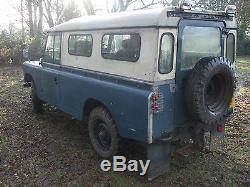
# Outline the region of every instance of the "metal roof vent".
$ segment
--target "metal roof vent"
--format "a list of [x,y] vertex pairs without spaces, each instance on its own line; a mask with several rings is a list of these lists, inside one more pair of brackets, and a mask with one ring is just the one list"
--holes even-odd
[[236,13],[236,6],[234,5],[228,5],[225,10],[225,13],[229,15],[235,15]]

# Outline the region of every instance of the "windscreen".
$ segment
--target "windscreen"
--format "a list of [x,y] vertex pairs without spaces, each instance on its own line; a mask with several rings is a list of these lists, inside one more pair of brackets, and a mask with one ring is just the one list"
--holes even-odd
[[204,27],[186,26],[184,29],[183,33],[182,44],[182,60],[181,69],[183,70],[188,69],[192,69],[198,61],[202,58],[207,57],[212,57],[210,56],[216,57],[221,56],[221,32],[219,28],[213,27]]

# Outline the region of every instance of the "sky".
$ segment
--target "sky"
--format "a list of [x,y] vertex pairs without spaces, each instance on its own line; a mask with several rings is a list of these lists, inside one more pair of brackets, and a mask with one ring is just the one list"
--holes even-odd
[[[21,0],[0,0],[0,30],[4,29],[8,29],[10,22],[12,25],[13,23],[15,27],[20,29],[21,27],[20,21],[21,19],[20,14],[18,10],[20,8],[20,4]],[[94,8],[98,10],[99,10],[99,13],[105,13],[105,11],[100,11],[102,9],[106,10],[106,0],[92,0]],[[79,9],[83,9],[83,5],[82,0],[73,0],[79,5]],[[113,0],[108,0],[110,5],[114,4],[113,3]],[[72,0],[64,0],[66,4]],[[151,3],[151,0],[145,0],[145,2],[150,1]]]
[[[18,22],[20,21],[20,14],[18,11],[18,9],[20,5],[20,0],[0,0],[0,30],[8,28],[9,24],[12,23],[18,28],[22,27],[21,26]],[[92,0],[95,7],[96,6],[101,8],[105,7],[105,0]],[[80,5],[78,6],[82,6],[82,4],[81,0],[76,0],[74,1]],[[64,0],[66,4],[71,0]]]
[[8,27],[10,23],[14,23],[21,19],[18,13],[17,8],[19,0],[0,0],[0,29],[7,28],[9,28]]

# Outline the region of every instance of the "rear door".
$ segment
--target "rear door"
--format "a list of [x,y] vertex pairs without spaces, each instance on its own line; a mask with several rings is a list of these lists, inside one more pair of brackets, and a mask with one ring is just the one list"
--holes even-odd
[[176,69],[176,85],[177,87],[175,97],[175,101],[174,105],[175,111],[174,117],[175,121],[175,125],[180,126],[185,125],[188,121],[188,113],[185,102],[187,98],[186,99],[185,92],[185,86],[187,81],[187,77],[191,72],[196,63],[202,58],[214,56],[214,57],[223,56],[224,52],[224,38],[222,32],[224,28],[224,23],[222,22],[195,20],[182,20],[179,25],[178,43],[178,47]]

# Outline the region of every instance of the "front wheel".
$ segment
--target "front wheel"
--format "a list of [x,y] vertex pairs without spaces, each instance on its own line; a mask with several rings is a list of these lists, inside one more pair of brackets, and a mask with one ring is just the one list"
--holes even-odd
[[119,141],[118,134],[115,123],[112,119],[110,114],[105,108],[101,107],[96,107],[98,108],[93,109],[90,115],[88,127],[90,140],[92,144],[94,149],[98,154],[99,155],[104,158],[109,158],[113,156],[117,153],[119,145]]
[[41,100],[39,98],[37,94],[36,86],[35,85],[33,80],[32,79],[31,86],[31,95],[32,105],[32,109],[34,113],[42,113],[43,111],[43,104]]

